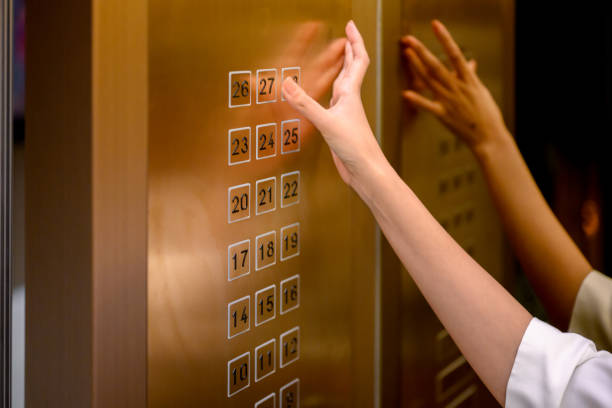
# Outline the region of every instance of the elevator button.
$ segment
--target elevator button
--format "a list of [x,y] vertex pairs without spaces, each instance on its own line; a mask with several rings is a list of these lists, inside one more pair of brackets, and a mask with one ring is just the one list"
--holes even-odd
[[300,171],[293,171],[295,172],[286,173],[281,176],[281,208],[283,208],[299,203],[300,199]]
[[456,392],[458,388],[461,388],[472,381],[474,377],[474,372],[463,356],[459,356],[452,362],[436,374],[435,381],[436,400],[440,402],[448,398],[452,394]]
[[255,403],[254,408],[276,408],[276,393],[272,393],[270,394],[259,401]]
[[267,123],[269,124],[256,125],[256,141],[255,145],[256,151],[256,159],[258,160],[267,158],[275,156],[277,151],[276,149],[277,129],[277,125],[274,123]]
[[256,292],[255,297],[256,316],[255,325],[258,326],[266,322],[275,318],[276,314],[276,285],[272,285]]
[[250,273],[250,239],[248,239],[243,241],[229,245],[228,248],[228,282]]
[[447,365],[461,355],[460,351],[446,330],[444,328],[436,334],[435,349],[435,355],[437,364],[439,368],[441,368]]
[[256,237],[256,270],[260,270],[271,266],[276,263],[276,231],[270,231],[270,232],[260,235]]
[[299,359],[299,326],[298,326],[284,333],[280,337],[280,367],[283,368]]
[[250,386],[250,352],[247,352],[239,356],[228,362],[228,373],[227,377],[228,391],[228,397],[230,397],[242,390]]
[[[300,79],[300,67],[285,67],[287,68],[282,68],[281,73],[282,71],[281,77],[282,75],[282,83],[287,78],[291,77],[296,83],[301,84]],[[283,96],[281,100],[286,100]]]
[[259,104],[273,102],[277,100],[277,69],[261,69],[256,72],[257,80],[256,78],[257,88],[256,101],[258,105]]
[[280,313],[281,315],[299,307],[300,285],[300,275],[296,275],[281,281],[280,286]]
[[468,184],[473,185],[476,179],[476,170],[474,169],[468,169],[465,176]]
[[281,243],[280,241],[281,249],[281,253],[280,257],[281,261],[285,261],[291,258],[298,256],[300,252],[300,223],[295,223],[281,228]]
[[228,222],[231,223],[250,218],[250,183],[246,183],[241,185],[230,187],[228,190]]
[[280,404],[280,408],[299,408],[300,404],[299,394],[299,379],[295,379],[281,388],[279,394]]
[[281,153],[286,154],[300,151],[300,119],[292,119],[292,120],[281,121]]
[[276,339],[272,339],[263,344],[260,345],[255,348],[255,381],[257,382],[274,373],[276,369]]
[[229,73],[229,85],[228,89],[229,97],[229,107],[231,108],[251,105],[251,71],[233,71]]
[[438,192],[440,196],[446,195],[449,192],[450,188],[450,180],[447,176],[443,176],[438,179]]
[[272,177],[256,181],[256,214],[258,215],[270,212],[276,210],[276,177]]
[[231,166],[251,161],[251,127],[242,127],[244,128],[230,129],[228,132],[228,165]]
[[250,328],[250,296],[246,296],[228,304],[228,339],[232,338],[249,330]]

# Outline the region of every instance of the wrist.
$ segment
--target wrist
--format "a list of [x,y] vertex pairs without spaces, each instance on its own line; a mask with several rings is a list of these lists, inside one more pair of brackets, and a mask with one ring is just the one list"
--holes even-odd
[[372,208],[375,200],[379,195],[379,191],[385,182],[393,180],[397,175],[393,168],[380,151],[381,157],[373,160],[369,160],[368,163],[361,167],[361,171],[352,178],[351,182],[351,186],[368,207]]
[[491,160],[500,154],[515,146],[514,138],[507,128],[504,127],[497,131],[492,135],[483,138],[483,141],[476,145],[472,149],[477,160],[482,164]]

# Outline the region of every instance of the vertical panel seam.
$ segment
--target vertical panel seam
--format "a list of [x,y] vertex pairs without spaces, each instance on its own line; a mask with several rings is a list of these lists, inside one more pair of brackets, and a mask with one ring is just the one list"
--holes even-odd
[[[382,299],[381,286],[381,232],[377,223],[375,223],[375,276],[374,313],[374,385],[374,407],[379,408],[381,405],[381,334],[381,303]],[[382,74],[383,70],[382,53],[382,0],[377,0],[376,9],[376,48],[375,55],[376,77],[375,103],[376,121],[375,131],[378,142],[382,145]]]

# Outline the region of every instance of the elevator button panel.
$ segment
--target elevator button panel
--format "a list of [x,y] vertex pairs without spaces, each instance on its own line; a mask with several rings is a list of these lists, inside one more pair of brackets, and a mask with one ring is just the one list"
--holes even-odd
[[[231,281],[250,276],[245,282],[256,290],[228,303],[227,321],[228,339],[234,352],[243,351],[244,340],[234,340],[238,335],[242,339],[262,339],[253,335],[274,327],[277,317],[298,309],[300,304],[300,270],[291,269],[292,273],[279,277],[278,264],[286,262],[294,267],[298,264],[291,260],[300,255],[301,234],[299,218],[287,223],[287,217],[295,217],[297,211],[285,209],[299,205],[301,197],[301,170],[279,171],[278,163],[287,155],[295,159],[302,148],[301,119],[280,117],[274,121],[233,128],[228,131],[228,166],[243,169],[244,183],[228,187],[228,224],[240,222],[242,239],[228,245],[227,254],[228,285],[236,285]],[[249,351],[228,362],[228,397],[269,377],[298,361],[300,354],[300,328],[295,319],[299,314],[294,313],[283,318],[284,333],[280,329],[275,337],[259,344],[253,344]],[[299,83],[301,72],[300,67],[257,69],[253,77],[250,70],[230,72],[230,107],[248,106],[252,102],[257,105],[279,102],[282,79],[291,78]],[[288,383],[279,390],[279,406],[299,407],[299,379]],[[271,393],[253,404],[256,408],[276,407],[276,393]],[[266,160],[265,172],[258,172],[256,177],[249,178],[251,168],[261,160]],[[251,227],[253,220],[267,220],[269,228]],[[285,215],[277,219],[279,210]],[[285,221],[276,225],[274,219]],[[251,275],[251,264],[255,271]],[[254,382],[249,382],[252,374]],[[253,107],[260,110],[266,107]]]
[[[359,238],[352,232],[372,227],[365,208],[353,206],[357,199],[337,174],[331,154],[319,132],[282,97],[282,83],[293,80],[314,99],[325,104],[342,63],[346,22],[351,19],[351,2],[335,0],[300,0],[287,4],[273,0],[225,2],[189,0],[178,2],[151,2],[149,9],[148,95],[148,238],[147,242],[148,314],[148,408],[175,406],[242,408],[292,407],[341,401],[339,405],[352,405],[346,392],[354,387],[358,377],[347,376],[358,353],[336,353],[338,343],[357,351],[369,348],[370,336],[358,336],[353,324],[369,326],[372,316],[357,318],[352,308],[354,291],[370,295],[367,274],[358,274],[362,282],[354,286],[354,265],[365,267],[375,247],[373,234]],[[325,378],[343,378],[341,387]],[[368,249],[353,253],[356,246]],[[335,319],[327,318],[332,309]],[[363,96],[369,100],[373,90]]]

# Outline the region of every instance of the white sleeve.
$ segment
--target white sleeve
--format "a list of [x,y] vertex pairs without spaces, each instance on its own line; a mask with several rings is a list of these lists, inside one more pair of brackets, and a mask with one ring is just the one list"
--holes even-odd
[[612,351],[612,279],[596,271],[592,271],[583,281],[577,295],[572,313],[569,327],[569,331],[579,334],[592,340],[596,345],[598,349]]
[[533,317],[525,332],[517,353],[507,386],[505,407],[588,407],[592,408],[605,407],[612,407],[612,354],[605,351],[597,351],[591,341],[577,334],[561,332],[555,328]]

